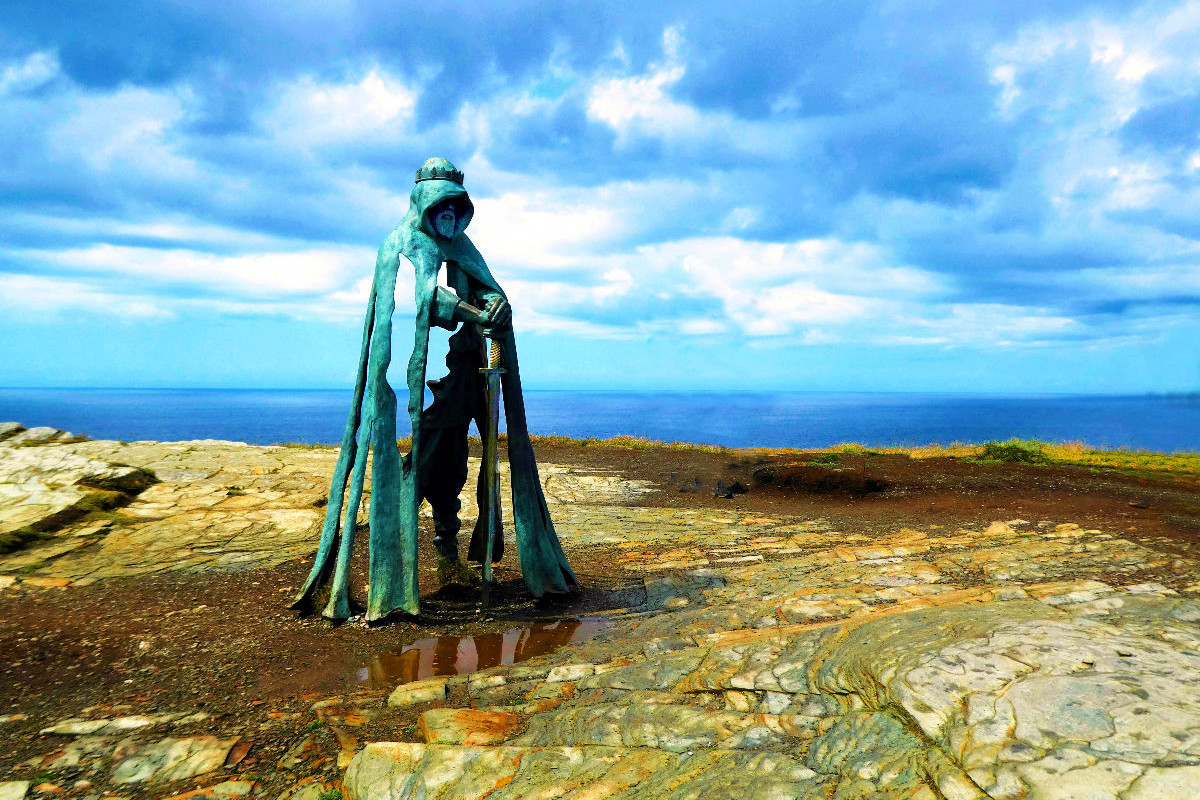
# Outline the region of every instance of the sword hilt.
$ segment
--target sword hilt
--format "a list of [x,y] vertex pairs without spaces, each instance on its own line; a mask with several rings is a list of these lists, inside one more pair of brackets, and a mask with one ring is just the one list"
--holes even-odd
[[500,367],[501,355],[501,344],[499,340],[495,338],[490,338],[490,344],[488,350],[488,369],[497,369]]

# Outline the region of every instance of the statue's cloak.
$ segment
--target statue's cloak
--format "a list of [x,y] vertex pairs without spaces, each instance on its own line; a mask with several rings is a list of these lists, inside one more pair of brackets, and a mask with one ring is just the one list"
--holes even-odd
[[[463,186],[448,179],[419,180],[412,191],[409,212],[379,248],[365,324],[352,406],[331,485],[319,547],[308,579],[293,607],[311,607],[321,589],[333,576],[324,615],[339,620],[349,616],[349,565],[357,516],[363,493],[368,454],[372,453],[367,620],[378,620],[395,611],[418,613],[418,499],[417,466],[422,445],[421,422],[431,324],[452,327],[454,296],[438,288],[438,273],[445,261],[451,285],[469,283],[484,295],[506,297],[476,248],[463,232],[473,210]],[[541,486],[526,423],[515,341],[511,328],[500,337],[504,372],[502,379],[516,545],[524,581],[534,595],[570,591],[578,585],[557,538]],[[412,441],[410,453],[401,456],[397,443],[397,397],[386,378],[391,359],[391,330],[398,270],[404,263],[415,270],[414,344],[407,368],[408,412]],[[455,199],[463,210],[456,235],[449,239],[435,236],[430,210],[446,199]],[[476,525],[470,549],[473,558],[482,557],[485,525]]]

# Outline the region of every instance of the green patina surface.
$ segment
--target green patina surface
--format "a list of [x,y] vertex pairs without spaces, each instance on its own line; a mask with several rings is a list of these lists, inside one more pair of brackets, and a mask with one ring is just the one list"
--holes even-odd
[[[422,446],[421,424],[431,325],[449,328],[470,317],[463,293],[469,286],[481,297],[507,308],[507,298],[465,232],[473,211],[461,174],[445,159],[429,159],[419,172],[406,215],[379,248],[365,325],[353,401],[331,487],[317,555],[307,581],[296,600],[295,607],[311,607],[326,586],[330,591],[323,615],[337,619],[349,617],[349,565],[358,510],[362,500],[368,456],[372,459],[369,548],[370,556],[367,619],[378,620],[397,610],[415,614],[419,609],[417,551],[419,493],[416,474]],[[550,519],[526,425],[515,340],[510,328],[497,332],[505,372],[502,381],[509,456],[515,536],[523,578],[533,595],[570,591],[577,586]],[[408,410],[411,450],[402,457],[397,446],[397,396],[387,381],[397,272],[404,262],[415,270],[414,346],[407,366]],[[440,228],[436,217],[450,207],[456,212],[451,229]],[[482,553],[483,528],[477,525],[470,552]],[[438,286],[438,274],[445,264],[447,282],[459,295]]]

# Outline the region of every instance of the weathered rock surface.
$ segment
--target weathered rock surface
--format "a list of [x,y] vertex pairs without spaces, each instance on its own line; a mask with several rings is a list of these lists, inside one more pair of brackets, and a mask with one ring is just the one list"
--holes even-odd
[[[93,512],[112,508],[123,503],[154,482],[152,474],[140,468],[91,458],[69,450],[71,445],[43,443],[72,440],[69,434],[62,436],[54,429],[35,428],[3,439],[0,443],[0,553],[9,552],[39,541],[39,550],[53,559],[83,543],[71,536],[49,543],[50,535]],[[42,435],[46,430],[57,435]],[[93,531],[76,535],[89,536]]]
[[130,740],[119,744],[113,752],[112,780],[119,784],[147,781],[164,782],[183,779],[216,771],[221,768],[236,739],[222,739],[210,736],[184,738],[167,738],[147,743]]
[[[616,619],[604,638],[546,662],[494,669],[464,678],[471,707],[525,717],[525,725],[491,747],[471,746],[469,717],[439,708],[421,718],[427,745],[370,743],[353,759],[344,784],[351,798],[580,796],[634,798],[690,797],[911,798],[1156,798],[1171,800],[1200,797],[1200,603],[1190,582],[1195,562],[1167,559],[1129,541],[1067,523],[996,522],[971,531],[904,530],[866,544],[816,521],[758,518],[736,519],[684,513],[670,525],[613,524],[606,538],[628,544],[627,559],[667,534],[690,546],[672,558],[700,567],[647,578],[647,610]],[[655,509],[610,509],[609,517],[648,518]],[[1155,570],[1180,589],[1138,579]],[[1072,579],[1082,573],[1107,579]]]
[[[0,590],[5,582],[37,584],[39,577],[84,584],[100,579],[158,572],[242,569],[276,565],[313,552],[330,479],[337,459],[337,449],[282,446],[261,447],[222,441],[172,442],[59,441],[64,437],[44,437],[36,447],[20,440],[27,431],[0,441]],[[593,505],[621,502],[651,490],[645,483],[546,463],[540,466],[549,502],[572,518],[585,518],[581,497]],[[473,490],[462,495],[464,517],[476,514]],[[11,535],[12,546],[4,547],[5,535]]]
[[[566,547],[611,546],[629,571],[644,575],[645,603],[610,615],[611,625],[593,641],[517,665],[400,686],[370,709],[337,699],[312,704],[330,753],[318,755],[317,734],[303,731],[273,767],[298,773],[319,758],[346,769],[344,787],[349,798],[815,798],[1191,800],[1200,796],[1200,595],[1196,561],[1156,552],[1114,534],[1061,520],[985,520],[958,530],[898,528],[883,535],[837,529],[820,519],[625,506],[652,486],[546,464],[542,468],[559,533]],[[173,569],[214,570],[273,564],[311,552],[336,451],[215,442],[157,443],[80,442],[11,446],[12,435],[0,447],[0,486],[42,483],[41,493],[86,489],[130,464],[159,478],[102,520],[96,512],[69,521],[0,561],[0,590],[13,591]],[[196,716],[98,716],[83,713],[37,724],[56,744],[38,768],[68,770],[106,764],[107,781],[136,792],[234,764],[239,732],[206,720],[205,731],[178,729]],[[421,742],[361,742],[347,729],[373,713],[420,715]],[[247,782],[213,776],[196,797],[237,796]],[[293,784],[292,798],[317,798],[327,785],[312,778]],[[0,510],[43,505],[40,520],[59,512],[29,498],[0,504]],[[0,783],[0,791],[23,798],[31,786]]]

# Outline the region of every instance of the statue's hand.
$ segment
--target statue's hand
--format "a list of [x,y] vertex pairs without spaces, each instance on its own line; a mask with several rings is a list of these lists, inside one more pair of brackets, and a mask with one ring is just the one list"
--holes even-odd
[[488,303],[485,310],[488,319],[487,326],[496,329],[505,329],[509,327],[511,323],[512,312],[510,306],[506,300],[500,297],[493,297]]

